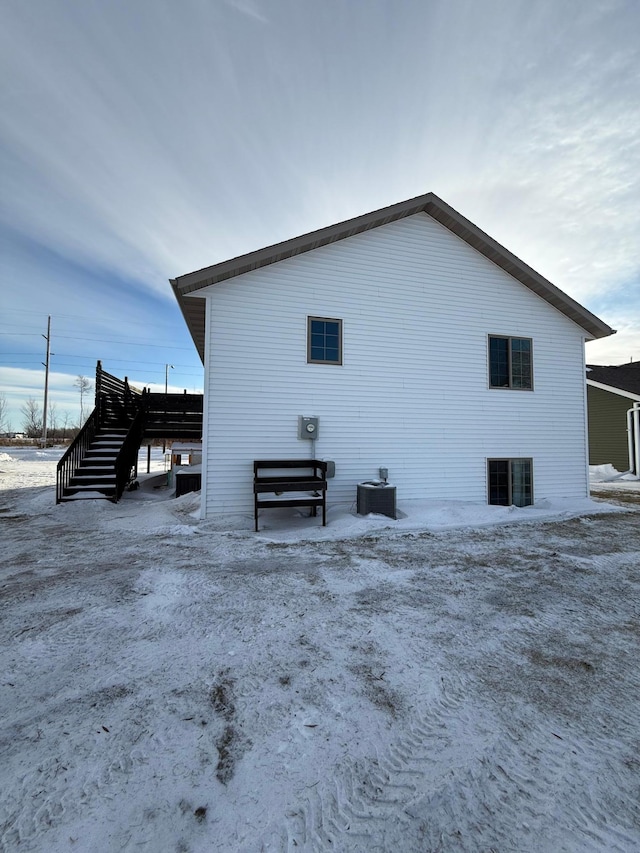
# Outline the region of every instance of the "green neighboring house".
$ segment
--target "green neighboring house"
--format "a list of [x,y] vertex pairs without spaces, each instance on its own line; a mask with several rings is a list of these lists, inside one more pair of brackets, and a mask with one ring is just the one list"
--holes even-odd
[[[640,404],[640,362],[632,362],[618,366],[607,366],[587,365],[587,394],[589,437],[589,465],[612,464],[618,471],[627,472],[630,468],[627,422],[627,413],[636,403]],[[635,435],[635,441],[640,440],[640,436]]]

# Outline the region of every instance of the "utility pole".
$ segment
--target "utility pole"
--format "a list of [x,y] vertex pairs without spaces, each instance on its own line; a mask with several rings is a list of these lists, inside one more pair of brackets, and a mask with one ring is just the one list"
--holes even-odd
[[[165,397],[168,393],[168,372],[170,368],[174,370],[174,366],[170,364],[165,364]],[[163,442],[163,459],[164,461],[164,456],[166,452],[166,438]],[[167,402],[165,398],[165,411],[166,411]]]
[[45,379],[44,396],[43,417],[42,448],[46,448],[47,436],[47,417],[48,395],[49,371],[50,363],[51,317],[49,314],[48,318],[47,331],[47,335],[42,335],[46,341],[46,362],[44,363],[45,369]]
[[165,396],[168,392],[168,372],[170,368],[173,369],[174,367],[173,365],[167,364],[165,366]]

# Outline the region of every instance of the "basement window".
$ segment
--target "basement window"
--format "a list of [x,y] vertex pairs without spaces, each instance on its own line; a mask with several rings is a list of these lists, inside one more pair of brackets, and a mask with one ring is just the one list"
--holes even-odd
[[489,335],[489,380],[490,388],[504,388],[526,390],[532,390],[533,386],[532,371],[532,340],[528,338],[521,338]]
[[488,501],[489,505],[517,506],[519,507],[533,505],[532,458],[519,458],[507,459],[488,459]]
[[342,320],[316,317],[307,317],[307,363],[342,365]]

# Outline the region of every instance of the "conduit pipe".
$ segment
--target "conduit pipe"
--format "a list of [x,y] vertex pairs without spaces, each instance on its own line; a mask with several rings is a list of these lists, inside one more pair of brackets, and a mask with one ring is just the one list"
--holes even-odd
[[632,409],[627,411],[627,422],[628,444],[629,462],[630,470],[636,477],[640,479],[640,402],[635,402]]

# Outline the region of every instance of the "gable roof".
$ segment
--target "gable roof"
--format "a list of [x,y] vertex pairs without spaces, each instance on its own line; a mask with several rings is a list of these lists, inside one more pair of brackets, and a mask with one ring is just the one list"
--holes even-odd
[[204,360],[204,340],[205,334],[204,299],[196,297],[199,290],[253,270],[419,213],[427,214],[583,328],[590,338],[600,338],[616,333],[610,327],[490,237],[435,195],[428,193],[280,243],[178,277],[170,282],[201,358]]
[[617,389],[635,395],[640,395],[640,362],[632,362],[617,366],[587,365],[587,381],[599,387],[606,386],[605,390],[610,389]]

